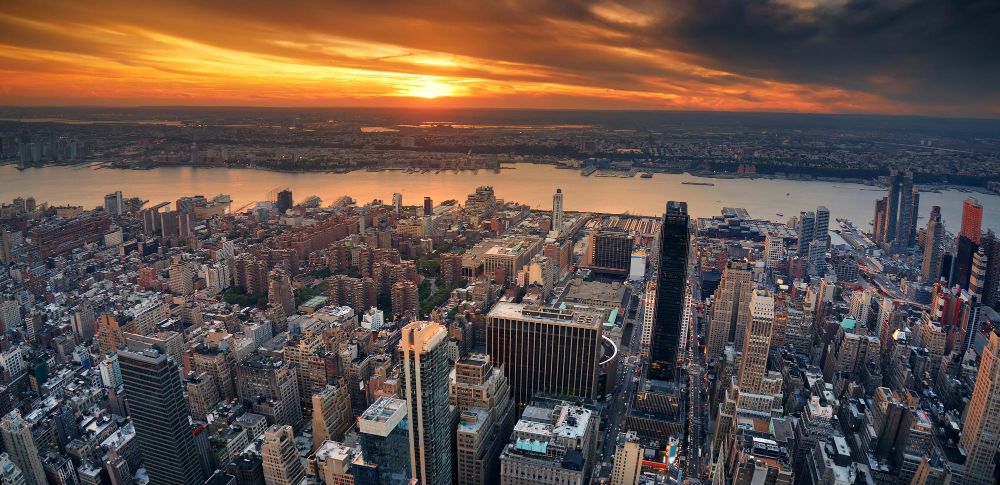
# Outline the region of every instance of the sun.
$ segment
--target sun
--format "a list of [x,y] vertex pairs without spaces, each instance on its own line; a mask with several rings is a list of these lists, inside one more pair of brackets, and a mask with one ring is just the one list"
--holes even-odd
[[425,80],[415,83],[404,90],[402,94],[405,96],[419,97],[427,99],[431,99],[455,95],[456,89],[453,85],[443,82],[431,80]]

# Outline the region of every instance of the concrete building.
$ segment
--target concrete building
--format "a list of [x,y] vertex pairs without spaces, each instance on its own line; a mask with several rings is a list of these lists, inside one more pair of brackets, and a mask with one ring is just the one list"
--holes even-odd
[[456,431],[457,451],[455,458],[458,470],[458,485],[488,485],[499,473],[499,456],[513,427],[513,401],[510,394],[510,388],[502,367],[494,367],[487,354],[473,354],[457,361],[449,376],[450,402],[460,414],[460,423]]
[[742,348],[743,336],[749,317],[748,305],[753,291],[752,267],[746,260],[733,260],[728,262],[723,272],[722,279],[713,299],[710,318],[706,354],[709,361],[717,359],[721,356],[727,344],[731,341],[735,341],[740,349]]
[[187,262],[179,261],[171,265],[169,272],[169,282],[171,291],[178,295],[187,295],[193,292],[194,288],[193,273]]
[[36,446],[32,433],[31,425],[23,418],[18,410],[13,410],[0,420],[0,433],[5,451],[12,463],[20,469],[26,485],[48,485],[44,471],[40,454]]
[[588,483],[597,441],[598,418],[591,410],[564,402],[551,407],[530,405],[526,407],[514,430],[510,440],[500,456],[501,469],[499,483],[503,485],[533,485],[537,484],[582,485]]
[[114,352],[106,356],[99,365],[99,369],[102,381],[105,388],[116,388],[122,384],[122,379],[118,356]]
[[0,484],[5,485],[26,485],[26,480],[19,467],[10,460],[10,456],[5,452],[0,453]]
[[563,199],[563,195],[560,188],[557,190],[553,197],[552,222],[552,232],[553,230],[557,237],[564,229]]
[[282,426],[274,424],[264,434],[264,439],[261,452],[265,482],[269,485],[299,485],[305,478],[305,471],[294,442],[294,433],[292,427],[287,425]]
[[351,467],[353,462],[360,454],[360,449],[350,447],[335,441],[324,441],[308,459],[307,466],[307,475],[318,477],[324,485],[354,485]]
[[298,426],[302,420],[302,415],[297,378],[297,368],[282,360],[272,357],[266,357],[255,355],[237,364],[236,381],[237,393],[241,401],[245,403],[252,403],[261,399],[280,401],[279,411],[274,418],[274,424]]
[[314,450],[318,448],[325,442],[340,440],[347,429],[353,425],[354,421],[351,408],[350,395],[346,387],[339,385],[327,385],[320,393],[312,395],[312,429]]
[[641,476],[641,470],[643,458],[643,452],[635,432],[619,433],[619,440],[614,457],[614,465],[611,476],[611,485],[639,485]]
[[959,444],[967,452],[966,470],[963,485],[985,485],[995,483],[993,458],[1000,443],[1000,367],[1000,326],[990,333],[988,343],[983,352],[972,397],[968,406]]

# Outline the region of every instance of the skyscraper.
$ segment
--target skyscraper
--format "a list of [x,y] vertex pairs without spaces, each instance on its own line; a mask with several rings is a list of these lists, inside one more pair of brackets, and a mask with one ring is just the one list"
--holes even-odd
[[714,360],[721,356],[728,342],[733,341],[735,331],[739,344],[742,349],[743,336],[739,335],[738,329],[745,330],[748,317],[748,305],[753,289],[752,268],[746,260],[735,260],[729,262],[724,270],[720,286],[716,291],[712,305],[706,354],[709,360]]
[[[915,229],[919,204],[919,195],[913,187],[913,172],[903,172],[896,170],[892,170],[889,179],[889,190],[884,222],[884,238],[878,241],[898,249],[907,248],[914,244],[916,233]],[[877,204],[876,211],[878,212],[879,204]]]
[[265,482],[269,485],[299,485],[304,479],[306,474],[294,442],[294,433],[291,426],[274,424],[264,432],[264,440],[261,450]]
[[888,205],[888,197],[884,197],[877,200],[875,210],[873,222],[873,238],[876,244],[883,244],[886,240],[886,232]]
[[659,239],[659,259],[656,309],[650,347],[650,367],[649,376],[654,379],[673,381],[678,360],[680,343],[680,331],[687,277],[688,256],[690,239],[689,232],[689,219],[686,202],[669,201],[662,219]]
[[943,244],[944,230],[939,206],[933,206],[925,233],[925,238],[921,276],[924,283],[932,283],[936,282],[940,279],[941,271],[941,264],[943,252]]
[[452,484],[451,429],[451,414],[449,400],[449,378],[450,366],[447,354],[448,333],[445,327],[435,322],[415,321],[403,327],[399,349],[402,355],[403,370],[409,423],[410,460],[411,476],[426,485],[448,485]]
[[980,247],[973,257],[973,262],[971,267],[968,291],[974,297],[976,301],[982,301],[988,265],[989,261],[985,253],[984,248]]
[[954,262],[953,284],[957,285],[964,289],[967,289],[971,278],[973,261],[979,247],[977,243],[964,236],[958,236],[956,243],[956,254]]
[[405,485],[411,483],[411,474],[409,458],[410,452],[408,437],[409,422],[407,414],[407,402],[401,399],[381,397],[363,412],[358,421],[359,440],[362,450],[362,456],[354,461],[351,468],[355,485]]
[[124,200],[121,190],[105,195],[104,202],[105,209],[111,216],[121,216],[124,211]]
[[35,444],[29,423],[24,420],[18,410],[13,410],[0,421],[0,433],[4,447],[14,465],[20,469],[27,485],[47,485],[48,481],[45,476],[40,454]]
[[282,214],[293,206],[293,200],[291,190],[286,189],[278,192],[277,196],[276,207],[279,213]]
[[896,236],[900,197],[902,189],[903,175],[897,170],[894,169],[890,171],[887,204],[887,209],[885,214],[884,229],[884,243],[889,244],[893,242]]
[[552,229],[556,234],[560,234],[563,230],[563,195],[560,188],[557,190],[553,197],[552,224]]
[[917,211],[918,197],[913,186],[913,176],[912,172],[905,172],[902,176],[899,186],[899,195],[898,212],[896,223],[895,237],[893,241],[896,247],[901,248],[906,248],[912,245],[915,238],[915,223]]
[[118,353],[123,383],[128,397],[129,407],[138,442],[143,455],[146,469],[152,484],[172,484],[201,485],[204,479],[189,424],[187,403],[184,399],[182,381],[175,362],[155,349],[149,348],[140,352],[122,351]]
[[746,330],[746,335],[743,340],[742,357],[737,377],[741,393],[747,392],[759,394],[765,391],[762,384],[767,370],[767,362],[770,346],[771,335],[774,319],[775,299],[765,290],[754,290],[748,307],[750,312],[749,324]]
[[433,213],[433,203],[431,197],[424,197],[423,208],[423,216],[431,216]]
[[969,196],[963,203],[962,220],[959,235],[967,238],[978,244],[980,243],[983,208],[974,197]]
[[965,421],[959,444],[967,452],[966,471],[963,483],[967,485],[995,485],[993,458],[1000,443],[1000,374],[1000,328],[996,328],[989,334],[989,341],[983,352],[972,397],[968,405]]
[[810,243],[815,239],[816,221],[816,213],[803,211],[801,212],[797,221],[796,230],[798,234],[798,241],[797,254],[801,257],[807,257]]
[[596,398],[602,327],[602,319],[599,313],[547,307],[535,307],[501,301],[493,307],[487,316],[485,340],[488,354],[495,365],[503,365],[510,384],[518,415],[538,392]]
[[981,238],[980,242],[985,254],[987,258],[987,266],[985,280],[983,284],[983,304],[995,309],[1000,298],[1000,239],[989,229]]
[[396,214],[397,218],[400,218],[402,213],[402,193],[393,193],[393,208]]

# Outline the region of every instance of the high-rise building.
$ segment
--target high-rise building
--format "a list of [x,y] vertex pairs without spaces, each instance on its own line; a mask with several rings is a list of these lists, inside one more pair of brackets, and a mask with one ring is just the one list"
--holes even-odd
[[282,310],[286,316],[293,315],[296,310],[293,291],[291,285],[291,281],[287,271],[277,266],[268,273],[268,298],[271,303],[280,305]]
[[748,307],[753,288],[753,267],[745,260],[734,260],[728,262],[717,290],[712,304],[706,353],[709,360],[720,358],[728,342],[737,341],[738,348],[742,348],[743,336],[749,316]]
[[0,302],[0,324],[2,324],[2,329],[5,333],[20,327],[22,323],[21,312],[21,307],[15,300],[4,300]]
[[1000,371],[1000,326],[990,333],[988,343],[983,352],[975,383],[972,397],[967,407],[966,416],[959,443],[967,453],[966,470],[963,485],[989,485],[997,483],[994,474],[995,466],[993,458],[1000,443]]
[[423,206],[423,216],[429,216],[433,215],[433,203],[431,197],[424,197]]
[[915,222],[919,201],[918,196],[913,186],[913,176],[912,172],[905,172],[901,177],[899,184],[899,191],[898,214],[896,220],[895,238],[893,242],[897,248],[906,248],[912,245],[915,240],[916,231]]
[[976,301],[982,301],[983,297],[989,262],[983,247],[980,246],[973,258],[969,283],[968,292],[973,296]]
[[345,431],[354,424],[350,400],[350,394],[345,386],[339,385],[327,385],[322,391],[312,396],[312,405],[313,443],[314,449],[319,447],[326,441],[336,441],[342,438]]
[[289,209],[293,206],[293,200],[291,191],[287,189],[280,191],[277,195],[276,208],[279,213],[283,214]]
[[944,249],[943,247],[944,229],[941,217],[939,206],[933,206],[925,233],[925,237],[921,275],[922,279],[925,284],[932,284],[940,280],[942,259]]
[[967,238],[978,244],[980,243],[983,208],[974,197],[969,196],[963,203],[962,220],[959,235]]
[[116,388],[122,384],[122,379],[118,357],[116,353],[109,353],[99,365],[99,368],[103,384],[105,388]]
[[451,252],[440,253],[440,271],[441,283],[445,286],[453,285],[462,279],[462,254]]
[[10,459],[22,472],[26,485],[47,485],[48,482],[44,473],[41,457],[34,440],[30,424],[24,420],[18,410],[13,410],[0,420],[0,433],[4,447]]
[[563,211],[563,195],[560,188],[557,190],[553,197],[552,222],[552,230],[557,234],[561,234],[564,228]]
[[818,206],[815,212],[801,212],[796,225],[798,236],[797,254],[808,262],[810,274],[821,276],[825,275],[825,257],[829,227],[829,210],[823,206]]
[[956,243],[956,253],[954,261],[953,284],[958,286],[964,289],[968,289],[972,274],[975,255],[978,251],[979,245],[972,240],[964,236],[958,236]]
[[690,240],[689,227],[690,222],[686,202],[669,201],[662,219],[660,233],[658,240],[659,249],[658,254],[657,297],[650,349],[650,365],[649,376],[654,379],[673,381],[681,353],[680,333],[687,282],[688,261]]
[[274,424],[264,432],[264,441],[261,447],[261,453],[265,482],[269,485],[299,485],[305,478],[305,469],[300,459],[294,440],[294,433],[291,426]]
[[504,366],[519,414],[536,393],[541,392],[590,398],[596,398],[601,351],[602,319],[600,313],[545,307],[535,307],[500,301],[493,307],[487,316],[485,340],[488,354],[495,365]]
[[408,280],[395,283],[392,287],[390,294],[393,314],[397,316],[405,316],[403,315],[415,316],[419,307],[418,290],[417,286],[411,281]]
[[916,234],[915,225],[919,202],[919,196],[913,186],[913,172],[901,172],[897,170],[892,170],[889,179],[888,203],[884,225],[885,235],[883,242],[896,248],[907,248],[913,244]]
[[628,273],[630,268],[632,251],[634,246],[634,237],[627,232],[612,230],[597,230],[591,232],[590,237],[588,260],[586,266],[598,272],[624,275]]
[[611,481],[611,485],[638,485],[642,475],[641,470],[643,458],[643,452],[634,430],[627,433],[619,434],[619,439],[614,458],[614,465],[612,470]]
[[209,412],[220,402],[218,391],[212,376],[206,372],[198,374],[191,371],[185,382],[190,415],[195,419],[201,421],[205,421]]
[[980,243],[982,248],[987,259],[987,265],[985,279],[983,285],[983,296],[982,300],[983,304],[994,309],[998,307],[998,300],[1000,300],[1000,239],[990,229],[981,236]]
[[883,197],[883,198],[876,200],[876,204],[873,222],[873,239],[877,245],[885,243],[887,234],[886,233],[888,206],[888,197]]
[[0,264],[9,264],[13,261],[12,244],[8,232],[4,227],[0,227]]
[[415,321],[403,327],[399,348],[402,360],[409,424],[410,461],[411,475],[422,484],[433,485],[448,485],[452,484],[451,427],[452,420],[449,400],[449,378],[450,366],[447,354],[448,333],[445,327],[435,322]]
[[288,362],[271,356],[263,357],[258,354],[254,354],[238,364],[237,371],[236,387],[240,400],[246,403],[253,403],[262,398],[274,402],[268,407],[274,411],[274,419],[277,424],[285,425],[298,426],[302,419],[302,410],[297,379],[297,368]]
[[406,401],[401,399],[381,397],[363,412],[358,420],[359,439],[362,450],[362,456],[354,461],[351,469],[355,485],[408,485],[412,479],[410,463],[409,426]]
[[803,211],[800,214],[797,220],[796,229],[798,236],[797,254],[801,257],[808,257],[809,244],[816,238],[816,213]]
[[485,485],[494,482],[499,473],[499,455],[506,443],[513,426],[513,404],[507,379],[501,367],[494,367],[487,354],[472,354],[456,362],[450,376],[450,400],[460,414],[460,423],[456,431],[457,452],[455,458],[458,466],[458,485]]
[[396,214],[396,217],[399,218],[402,216],[402,193],[394,193],[392,201],[393,203],[393,209]]
[[188,418],[188,406],[184,399],[182,381],[175,362],[155,349],[150,348],[140,352],[122,351],[118,353],[124,387],[128,397],[129,409],[142,455],[148,458],[144,462],[151,483],[197,485],[202,484],[204,480]]
[[124,201],[122,191],[116,191],[105,196],[104,203],[105,210],[112,216],[121,216],[124,212]]
[[746,335],[743,342],[742,353],[737,379],[742,393],[746,392],[759,394],[764,392],[763,381],[766,375],[772,328],[774,321],[775,300],[771,294],[765,290],[754,290],[749,303],[749,324],[746,329]]
[[170,288],[172,292],[178,295],[188,295],[194,291],[194,287],[193,274],[189,264],[184,261],[177,261],[170,266],[169,275]]
[[19,467],[10,460],[10,456],[5,452],[0,453],[0,485],[26,485],[26,480]]

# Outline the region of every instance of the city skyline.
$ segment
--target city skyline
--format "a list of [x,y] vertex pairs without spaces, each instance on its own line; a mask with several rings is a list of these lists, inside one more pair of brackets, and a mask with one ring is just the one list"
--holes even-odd
[[641,0],[534,3],[396,3],[389,5],[292,3],[247,5],[110,1],[86,5],[50,0],[9,6],[0,19],[4,81],[0,83],[0,105],[142,105],[357,106],[639,109],[906,114],[997,118],[1000,114],[999,94],[990,84],[998,75],[995,55],[997,10],[987,3],[914,0],[877,4],[824,0],[744,2],[727,1],[658,3]]

